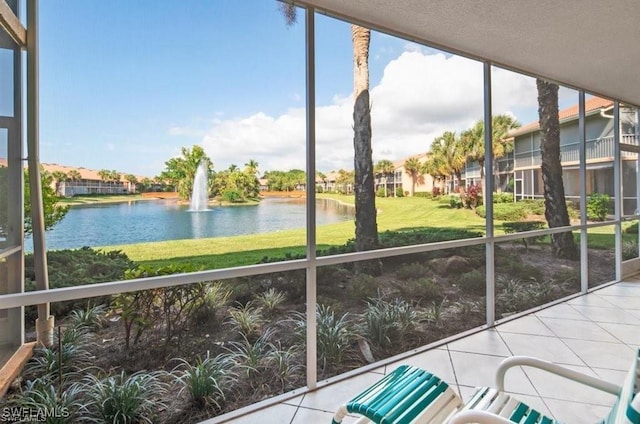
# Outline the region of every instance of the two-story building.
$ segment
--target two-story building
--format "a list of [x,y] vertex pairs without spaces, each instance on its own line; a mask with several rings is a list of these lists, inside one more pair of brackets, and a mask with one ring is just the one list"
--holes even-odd
[[[614,136],[613,101],[592,96],[585,103],[586,160],[587,194],[597,193],[614,196]],[[515,199],[536,198],[543,198],[544,192],[541,170],[540,127],[537,120],[509,133],[514,142],[513,165],[514,191]],[[578,104],[559,111],[561,163],[563,168],[563,179],[566,197],[578,203],[580,194]],[[636,153],[621,151],[624,209],[624,213],[632,213],[635,209],[636,183]],[[622,106],[620,110],[620,143],[637,145],[636,128],[637,118],[635,110]]]

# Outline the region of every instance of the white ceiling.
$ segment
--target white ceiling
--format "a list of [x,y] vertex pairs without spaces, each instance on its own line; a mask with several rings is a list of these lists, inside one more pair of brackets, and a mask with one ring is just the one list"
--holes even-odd
[[592,93],[640,106],[640,3],[636,0],[379,0],[304,0],[300,2],[316,7],[319,11],[376,29],[397,34],[422,43],[475,58],[484,59],[511,69],[542,77],[576,88],[582,88]]

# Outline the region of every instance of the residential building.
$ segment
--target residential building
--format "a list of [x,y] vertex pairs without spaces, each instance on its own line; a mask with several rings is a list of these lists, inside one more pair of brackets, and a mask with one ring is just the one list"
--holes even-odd
[[[518,287],[518,280],[510,280],[527,310],[501,317],[496,309],[497,297],[508,292],[497,282],[496,271],[505,248],[511,248],[515,237],[494,233],[494,223],[488,219],[477,237],[343,254],[320,256],[312,244],[302,259],[123,281],[49,289],[45,278],[37,278],[35,291],[24,293],[24,235],[21,210],[23,161],[26,156],[33,171],[38,171],[38,67],[38,10],[38,1],[0,0],[0,70],[14,78],[2,78],[0,109],[0,155],[8,160],[0,208],[6,213],[7,235],[0,245],[0,363],[26,350],[24,307],[38,305],[37,339],[44,344],[52,342],[54,321],[48,310],[51,303],[210,281],[291,273],[303,275],[301,310],[306,314],[305,386],[219,418],[215,422],[253,422],[269,419],[296,422],[328,422],[330,415],[326,412],[362,389],[363,376],[368,385],[401,361],[411,361],[410,355],[439,346],[417,364],[435,372],[444,364],[455,362],[458,370],[445,373],[447,382],[464,387],[464,397],[472,396],[472,386],[486,385],[488,369],[496,367],[501,355],[535,355],[583,369],[594,376],[620,375],[617,362],[637,358],[637,329],[628,325],[638,323],[637,288],[613,286],[602,288],[609,281],[590,281],[592,266],[587,241],[594,226],[583,221],[570,229],[581,234],[580,260],[568,262],[577,276],[573,294],[563,299],[572,303],[553,306],[535,303],[526,290],[531,280]],[[343,20],[404,38],[429,48],[439,48],[477,62],[483,80],[484,120],[490,122],[492,106],[492,69],[498,66],[575,87],[583,101],[587,91],[614,98],[613,109],[589,113],[579,107],[578,116],[586,122],[594,114],[613,115],[613,122],[628,120],[623,104],[640,105],[640,85],[637,81],[640,33],[634,1],[594,2],[571,0],[544,3],[519,0],[504,2],[471,2],[467,0],[386,2],[366,0],[306,0],[298,5],[303,12],[307,94],[313,101],[319,73],[315,74],[315,17]],[[474,247],[479,269],[484,269],[478,282],[483,299],[479,304],[457,304],[461,324],[474,309],[482,315],[482,325],[464,329],[471,333],[489,329],[483,336],[469,340],[459,334],[320,382],[316,316],[319,290],[316,275],[340,263],[353,269],[356,262],[387,258],[410,263],[416,253],[458,252],[462,247]],[[600,398],[583,395],[578,402],[564,402],[568,393],[575,395],[580,390],[566,389],[556,380],[519,370],[510,389],[538,402],[539,388],[544,386],[555,394],[546,405],[560,411],[569,403],[593,419],[576,419],[572,422],[597,422],[595,404]],[[584,197],[586,173],[608,162],[594,159],[612,157],[612,190],[616,198],[616,212],[621,211],[623,188],[628,180],[623,157],[637,145],[621,143],[625,138],[616,127],[613,131],[613,155],[598,153],[578,161],[580,193]],[[514,136],[525,140],[514,154],[514,167],[522,178],[518,192],[525,193],[527,172],[532,196],[536,196],[536,130]],[[615,243],[607,271],[614,275],[610,282],[620,282],[640,269],[638,253],[623,261],[621,239],[623,220],[618,212],[607,225],[615,230]],[[306,152],[315,151],[315,104],[309,101]],[[44,232],[34,225],[34,260],[45,265]],[[593,150],[604,144],[607,125],[593,127]],[[316,222],[306,220],[307,242],[315,243]],[[569,139],[566,135],[564,167],[574,166]],[[278,404],[270,417],[263,411],[247,415],[270,404]],[[531,236],[548,236],[558,229],[544,229],[527,234]],[[459,273],[461,260],[447,264]],[[351,377],[357,384],[336,388]],[[23,147],[22,134],[27,134],[28,152]],[[493,193],[487,192],[485,201],[491,206]],[[34,202],[34,218],[43,217]],[[27,20],[16,16],[26,8]],[[583,28],[607,28],[601,31],[584,31]],[[487,156],[490,170],[494,158]],[[306,196],[310,209],[313,196]],[[555,261],[551,251],[547,262]],[[443,314],[442,321],[453,319]]]
[[[586,164],[586,194],[597,193],[615,196],[614,173],[614,159],[615,155],[613,101],[597,97],[591,97],[585,101],[585,122],[586,142],[585,146]],[[514,153],[507,161],[513,163],[514,191],[516,199],[535,198],[543,198],[544,192],[541,169],[540,136],[538,121],[524,125],[508,134],[513,137]],[[563,168],[563,180],[566,197],[577,204],[580,197],[580,165],[579,121],[578,104],[559,111],[561,163]],[[637,153],[621,151],[621,168],[623,184],[623,214],[633,213],[636,208],[636,191]],[[637,116],[634,108],[620,106],[620,142],[624,144],[637,145]]]
[[[56,186],[59,196],[70,197],[77,195],[98,194],[128,194],[135,193],[137,188],[135,183],[126,179],[124,174],[119,174],[119,179],[115,180],[103,179],[99,171],[82,167],[74,167],[63,165],[55,164],[41,163],[43,170],[53,175],[56,173],[64,173],[68,177],[64,180],[58,181],[54,178],[52,186],[55,190]],[[136,181],[141,181],[146,177],[140,176],[136,176]]]
[[413,188],[414,193],[432,192],[433,188],[437,185],[432,176],[424,171],[414,178],[407,170],[405,166],[407,160],[414,158],[418,160],[423,166],[428,158],[428,153],[420,153],[415,155],[393,162],[394,168],[393,174],[385,175],[377,173],[375,177],[375,186],[376,190],[382,189],[386,189],[389,197],[395,195],[396,190],[402,190],[403,194],[408,195]]

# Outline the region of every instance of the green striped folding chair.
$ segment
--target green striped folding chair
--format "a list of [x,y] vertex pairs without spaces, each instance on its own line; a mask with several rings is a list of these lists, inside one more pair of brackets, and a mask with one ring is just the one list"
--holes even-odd
[[374,422],[380,424],[400,424],[437,422],[441,423],[462,405],[461,400],[454,390],[446,383],[433,374],[416,367],[402,365],[395,370],[339,408],[333,419],[332,424],[339,424],[347,414],[356,414],[364,416],[358,423]]
[[620,386],[540,359],[520,356],[505,359],[498,368],[496,378],[496,388],[480,387],[467,403],[463,404],[457,394],[444,382],[436,376],[422,369],[405,365],[401,366],[339,408],[333,419],[332,424],[339,424],[348,413],[362,416],[358,423],[374,422],[380,424],[471,424],[559,424],[555,419],[546,416],[504,392],[504,382],[507,371],[514,366],[535,367],[619,397],[608,416],[597,424],[640,424],[640,397],[638,393],[640,377],[638,367],[640,351],[638,351],[624,384]]

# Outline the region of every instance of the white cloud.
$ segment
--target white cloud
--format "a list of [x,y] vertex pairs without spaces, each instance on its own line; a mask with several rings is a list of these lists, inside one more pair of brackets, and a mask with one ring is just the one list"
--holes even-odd
[[[482,64],[456,56],[448,56],[441,53],[432,54],[412,48],[387,64],[381,82],[371,89],[373,141],[374,160],[387,159],[396,160],[427,150],[433,138],[448,130],[461,132],[483,116],[483,77]],[[305,108],[293,108],[278,117],[270,116],[261,112],[247,117],[235,119],[216,119],[202,140],[202,145],[213,160],[216,169],[222,169],[233,163],[241,166],[249,159],[258,160],[261,170],[305,168]],[[325,171],[341,168],[353,168],[352,98],[335,94],[331,104],[316,107],[316,167]],[[493,97],[494,113],[506,113],[536,106],[535,80],[500,69],[493,69]],[[187,133],[183,129],[174,133]]]

